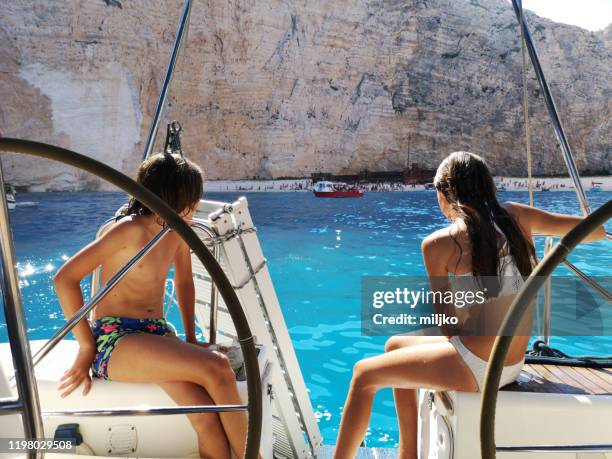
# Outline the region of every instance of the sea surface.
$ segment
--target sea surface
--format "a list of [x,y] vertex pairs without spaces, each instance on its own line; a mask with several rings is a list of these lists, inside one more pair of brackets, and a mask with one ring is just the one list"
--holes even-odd
[[[352,368],[357,360],[383,352],[385,338],[362,336],[360,325],[360,280],[363,275],[425,275],[419,246],[423,238],[447,222],[440,212],[433,192],[369,193],[362,199],[316,199],[309,193],[207,193],[205,198],[221,201],[234,201],[238,196],[246,195],[284,314],[326,444],[334,443]],[[97,229],[127,199],[123,193],[19,193],[19,207],[10,213],[30,339],[48,338],[65,321],[52,287],[52,276],[64,260],[94,238]],[[382,390],[376,397],[367,443],[371,446],[395,446],[398,440],[396,420],[391,390]],[[600,242],[581,246],[570,256],[573,263],[591,275],[612,276],[612,242]],[[552,343],[567,354],[612,355],[612,337],[559,337]],[[573,192],[539,192],[535,194],[535,204],[547,210],[579,214],[576,196]],[[589,193],[593,209],[612,198],[612,192]],[[502,192],[501,199],[527,203],[528,196],[526,192]],[[0,317],[0,341],[7,341],[4,319]],[[181,324],[176,308],[169,318],[177,325]],[[558,274],[568,275],[566,268],[559,268]],[[543,241],[538,241],[541,256]]]

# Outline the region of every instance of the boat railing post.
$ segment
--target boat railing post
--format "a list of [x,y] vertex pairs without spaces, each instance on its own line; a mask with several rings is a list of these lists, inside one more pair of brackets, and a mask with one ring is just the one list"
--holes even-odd
[[[213,282],[211,282],[210,316],[209,321],[209,344],[216,344],[217,335],[218,313],[218,290]],[[199,220],[193,220],[191,224],[192,227],[203,231],[207,234],[213,243],[212,254],[219,263],[220,257],[220,249],[219,244],[215,243],[217,236],[216,232],[203,221]]]
[[[16,260],[9,220],[7,199],[5,194],[3,172],[0,163],[0,250],[1,282],[2,298],[7,330],[16,377],[16,385],[21,406],[21,416],[24,432],[24,439],[40,439],[44,438],[44,432],[39,399],[28,339],[26,321],[22,303],[16,266]],[[42,457],[42,453],[32,450],[27,453],[29,458]]]
[[151,154],[153,149],[159,126],[167,99],[169,88],[173,75],[174,70],[184,37],[188,31],[191,6],[191,0],[186,0],[178,29],[176,34],[172,52],[169,61],[162,87],[158,100],[152,122],[143,154],[143,160],[147,159]]
[[[542,319],[542,340],[545,342],[546,346],[550,346],[551,326],[552,294],[552,276],[546,280],[544,287],[544,295]],[[547,236],[545,240],[544,257],[552,250],[553,244],[553,239],[551,236]]]
[[[217,333],[218,303],[218,291],[214,283],[211,281],[211,303],[210,310],[209,333],[209,340],[210,344],[216,344],[217,337]],[[215,245],[213,249],[213,254],[218,262],[219,261],[220,251],[219,246]]]

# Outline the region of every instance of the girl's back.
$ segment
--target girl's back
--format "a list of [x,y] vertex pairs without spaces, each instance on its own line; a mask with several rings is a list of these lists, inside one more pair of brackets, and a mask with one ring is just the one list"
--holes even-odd
[[[504,288],[502,292],[492,296],[483,304],[473,304],[457,313],[467,321],[464,325],[465,329],[461,333],[461,339],[468,348],[483,360],[488,360],[495,336],[508,309],[516,295],[517,288],[508,289]],[[435,233],[429,237],[445,248],[446,257],[444,263],[444,267],[449,277],[448,288],[455,290],[481,290],[485,287],[483,282],[473,275],[473,253],[467,228],[463,220],[457,219],[449,226]],[[504,266],[511,269],[501,269],[498,278],[500,286],[523,281],[512,256],[509,252],[505,235],[498,229],[498,253],[484,253],[479,255],[485,257],[497,257],[500,261],[500,267]],[[514,339],[506,360],[507,365],[521,360],[529,340],[532,312],[525,316],[520,330]],[[505,204],[505,208],[523,230],[518,214],[511,204]]]

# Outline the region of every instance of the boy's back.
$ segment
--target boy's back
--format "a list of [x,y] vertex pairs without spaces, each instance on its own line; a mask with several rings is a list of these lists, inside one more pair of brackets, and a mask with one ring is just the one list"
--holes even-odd
[[[179,251],[189,255],[188,246],[174,233],[170,232],[164,236],[153,249],[138,262],[98,305],[94,312],[94,320],[106,316],[120,316],[134,318],[162,318],[163,299],[166,278],[171,265]],[[162,228],[152,216],[127,216],[116,223],[102,236],[101,247],[103,261],[101,265],[101,285],[105,284],[114,275],[140,251]]]

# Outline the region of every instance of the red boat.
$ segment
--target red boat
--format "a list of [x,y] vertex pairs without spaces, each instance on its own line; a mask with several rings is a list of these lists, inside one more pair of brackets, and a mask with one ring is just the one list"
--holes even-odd
[[334,182],[322,181],[314,184],[313,189],[314,194],[316,197],[337,198],[357,198],[363,196],[364,192],[353,186],[340,182]]

